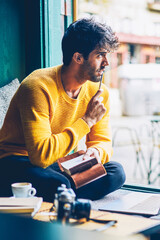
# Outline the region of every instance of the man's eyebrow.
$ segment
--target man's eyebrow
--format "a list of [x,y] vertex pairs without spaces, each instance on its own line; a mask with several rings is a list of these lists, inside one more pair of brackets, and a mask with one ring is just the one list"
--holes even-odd
[[107,53],[107,49],[106,51],[96,51],[96,54],[101,54],[99,53],[103,54],[106,54]]

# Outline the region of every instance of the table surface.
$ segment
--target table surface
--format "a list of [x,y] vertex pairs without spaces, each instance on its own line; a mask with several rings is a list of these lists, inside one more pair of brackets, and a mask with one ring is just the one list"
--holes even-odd
[[[90,218],[102,219],[107,220],[117,220],[117,223],[113,226],[109,228],[102,232],[113,236],[121,236],[125,237],[138,232],[147,228],[155,225],[160,223],[160,221],[142,217],[123,214],[111,213],[110,212],[98,211],[92,210],[91,213]],[[96,223],[90,220],[91,221],[85,221],[84,219],[79,221],[75,220],[71,220],[69,224],[69,225],[77,228],[91,231],[101,227],[105,224],[97,223]],[[43,202],[41,207],[39,211],[33,218],[42,221],[56,221],[56,218],[52,216],[46,215],[43,214],[47,212],[49,213],[53,205],[54,204],[50,203]],[[137,235],[134,235],[135,238],[132,239],[147,239],[146,237]]]

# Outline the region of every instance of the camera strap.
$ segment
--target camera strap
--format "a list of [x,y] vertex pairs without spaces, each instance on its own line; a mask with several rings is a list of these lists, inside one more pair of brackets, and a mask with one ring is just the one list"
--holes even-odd
[[112,221],[116,221],[114,222],[117,223],[117,220],[110,220],[100,219],[92,218],[87,219],[98,223],[105,223],[103,224],[108,223]]

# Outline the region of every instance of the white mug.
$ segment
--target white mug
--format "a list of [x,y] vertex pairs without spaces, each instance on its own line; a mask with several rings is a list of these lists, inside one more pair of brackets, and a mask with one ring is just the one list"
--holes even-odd
[[24,198],[33,197],[36,193],[36,189],[32,187],[32,184],[27,182],[18,182],[20,183],[15,183],[11,184],[12,192],[14,197],[19,198]]

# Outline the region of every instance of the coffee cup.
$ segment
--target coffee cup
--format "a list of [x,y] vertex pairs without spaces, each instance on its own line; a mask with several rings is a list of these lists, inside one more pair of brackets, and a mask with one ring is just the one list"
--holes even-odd
[[14,197],[19,198],[24,198],[33,197],[36,193],[36,189],[32,187],[32,184],[27,182],[18,182],[20,183],[15,183],[11,184],[12,192]]

